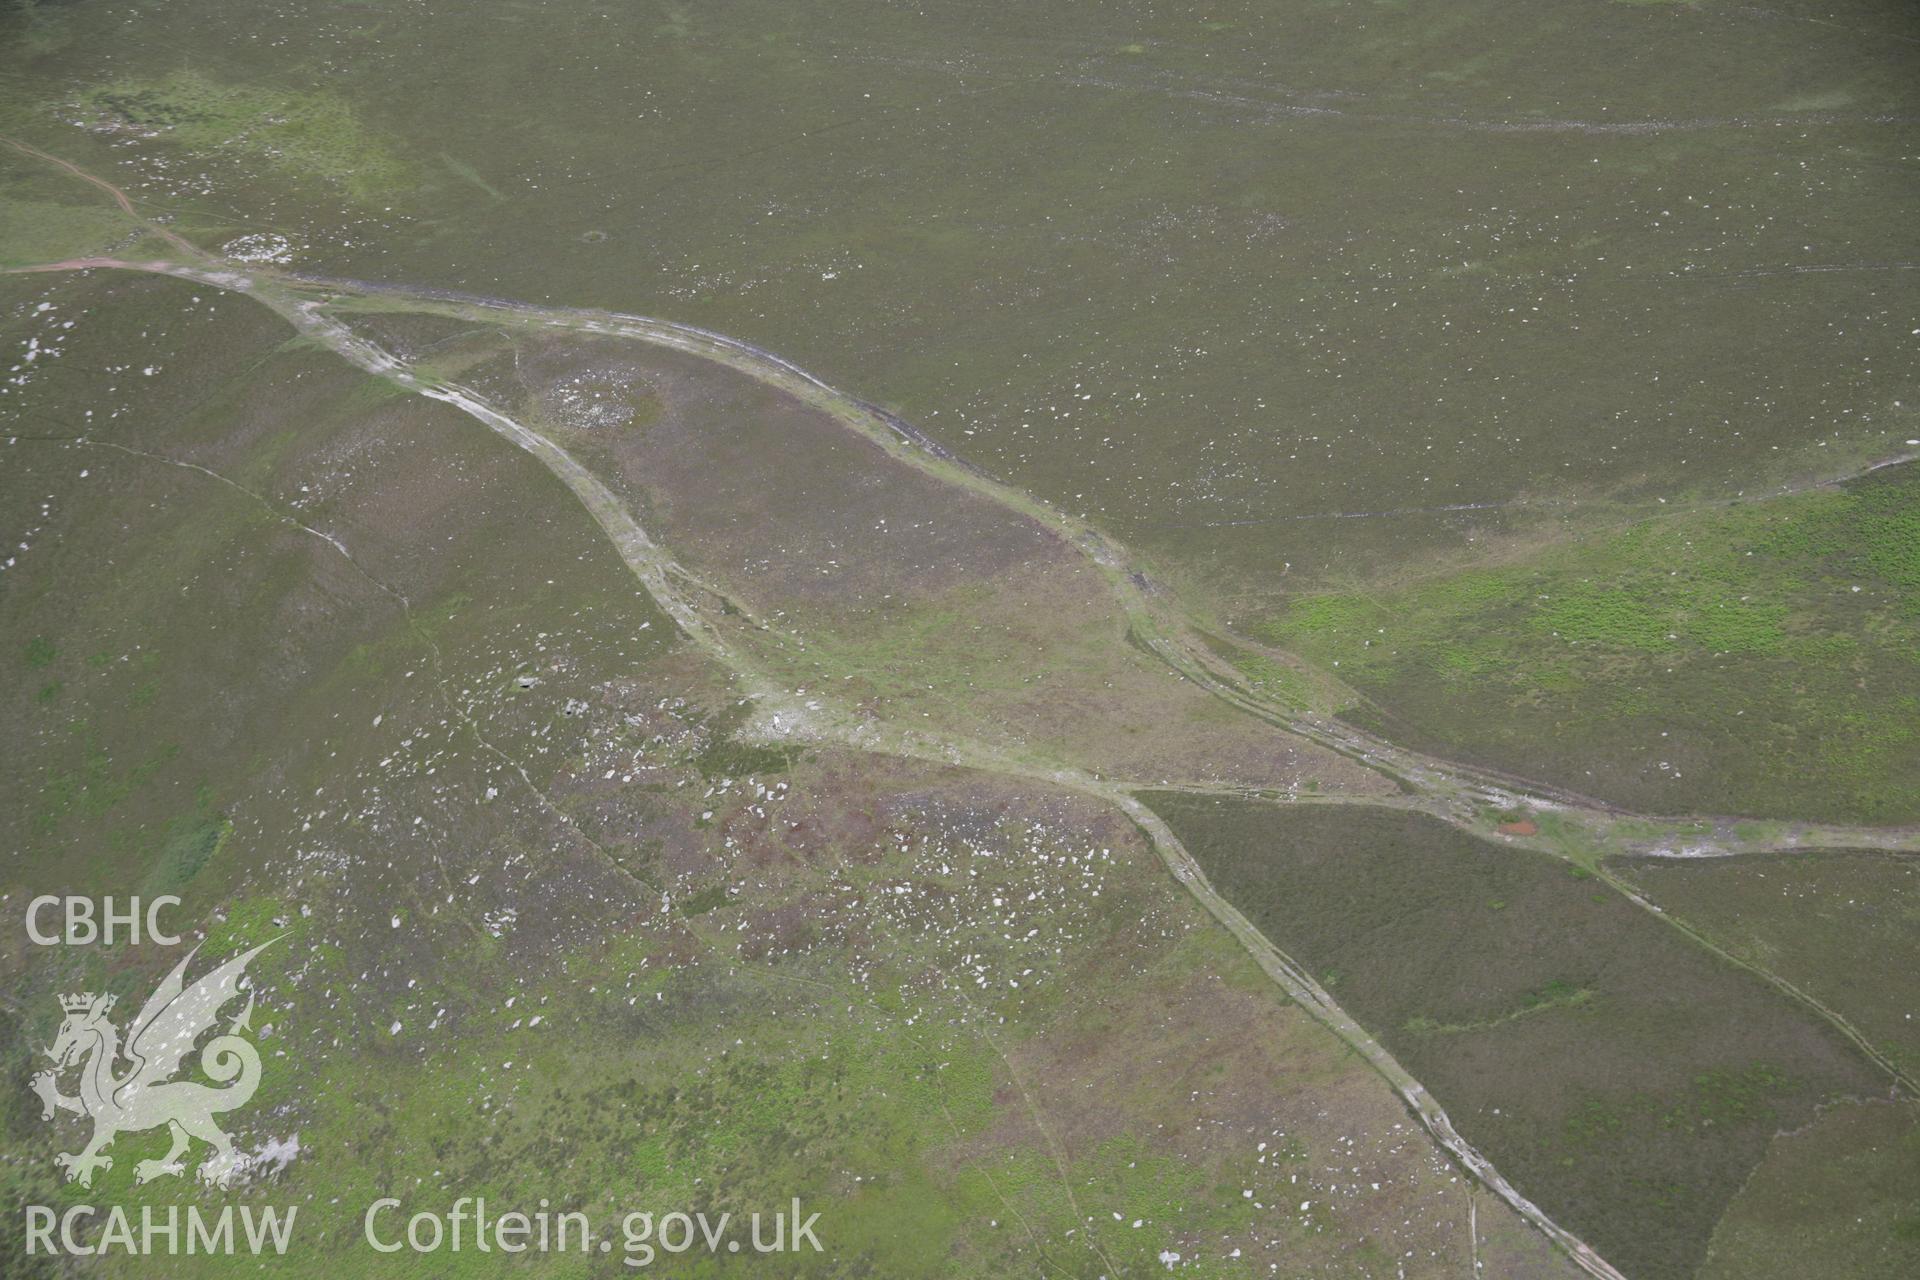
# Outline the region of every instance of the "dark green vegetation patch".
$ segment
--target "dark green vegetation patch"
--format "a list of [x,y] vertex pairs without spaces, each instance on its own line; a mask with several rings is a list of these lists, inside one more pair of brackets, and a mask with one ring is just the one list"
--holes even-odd
[[1550,1215],[1632,1277],[1682,1277],[1695,1273],[1718,1221],[1779,1130],[1806,1124],[1821,1104],[1838,1097],[1884,1095],[1888,1084],[1836,1034],[1759,981],[1721,962],[1587,874],[1537,854],[1495,847],[1422,815],[1330,805],[1280,809],[1258,803],[1157,793],[1150,797],[1225,896],[1322,982],[1445,1105],[1459,1130]]

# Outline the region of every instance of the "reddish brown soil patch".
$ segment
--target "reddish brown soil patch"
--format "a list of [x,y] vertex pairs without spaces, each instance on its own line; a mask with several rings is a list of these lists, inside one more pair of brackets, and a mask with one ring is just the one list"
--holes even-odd
[[1516,821],[1500,824],[1497,829],[1501,834],[1528,837],[1538,834],[1537,824],[1530,820],[1521,819]]

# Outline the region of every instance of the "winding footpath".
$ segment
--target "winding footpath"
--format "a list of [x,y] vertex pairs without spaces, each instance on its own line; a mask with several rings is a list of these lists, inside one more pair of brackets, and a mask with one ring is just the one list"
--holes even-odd
[[[1132,793],[1142,785],[1020,759],[999,748],[961,735],[859,719],[814,699],[803,703],[756,667],[731,632],[744,624],[714,606],[724,595],[673,559],[603,482],[564,448],[463,385],[423,374],[358,333],[345,320],[357,311],[405,310],[462,317],[496,325],[564,329],[646,342],[723,364],[814,406],[908,465],[1021,514],[1060,536],[1098,567],[1136,639],[1169,667],[1222,701],[1284,733],[1338,752],[1397,781],[1404,795],[1396,802],[1486,836],[1486,812],[1523,804],[1554,813],[1559,827],[1577,832],[1577,852],[1561,837],[1511,841],[1597,866],[1607,852],[1658,852],[1700,844],[1702,825],[1714,832],[1714,855],[1758,852],[1798,843],[1920,851],[1920,830],[1788,824],[1767,841],[1738,835],[1731,819],[1645,818],[1566,791],[1412,752],[1320,714],[1274,702],[1239,676],[1138,568],[1127,550],[1091,526],[977,470],[899,417],[840,391],[775,353],[706,329],[647,317],[533,306],[445,291],[238,268],[141,217],[125,193],[70,163],[7,137],[0,141],[106,191],[127,215],[184,259],[143,261],[91,256],[15,269],[20,272],[113,269],[163,274],[246,295],[365,372],[458,410],[533,457],[566,485],[607,536],[628,568],[688,638],[738,677],[757,708],[759,731],[771,737],[820,741],[904,758],[968,767],[1072,789],[1126,812],[1173,876],[1292,999],[1364,1059],[1390,1084],[1433,1138],[1479,1181],[1558,1245],[1575,1264],[1597,1280],[1625,1280],[1606,1260],[1526,1198],[1456,1130],[1442,1107],[1398,1061],[1295,962],[1217,893],[1172,829]],[[1910,1092],[1918,1086],[1844,1019],[1789,983],[1731,956],[1600,868],[1608,884],[1712,952],[1757,974],[1831,1023]]]

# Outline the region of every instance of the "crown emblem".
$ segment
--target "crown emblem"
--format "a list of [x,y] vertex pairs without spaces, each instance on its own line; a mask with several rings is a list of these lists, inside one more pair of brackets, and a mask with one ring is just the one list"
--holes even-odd
[[59,997],[63,1009],[70,1013],[85,1012],[93,1009],[97,1006],[99,1012],[104,1013],[111,1009],[116,1000],[114,995],[97,996],[93,993],[77,993]]

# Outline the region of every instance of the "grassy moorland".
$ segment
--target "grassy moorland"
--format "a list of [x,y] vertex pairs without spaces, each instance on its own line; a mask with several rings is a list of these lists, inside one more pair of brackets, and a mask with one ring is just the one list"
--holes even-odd
[[[34,1203],[298,1203],[304,1244],[287,1273],[330,1276],[369,1265],[358,1215],[380,1193],[441,1209],[459,1194],[550,1200],[603,1216],[643,1207],[751,1212],[798,1195],[819,1211],[827,1253],[794,1261],[799,1274],[1139,1273],[1176,1251],[1218,1274],[1382,1274],[1411,1253],[1417,1274],[1455,1273],[1477,1256],[1516,1270],[1564,1274],[1546,1243],[1458,1176],[1361,1062],[1279,993],[1166,877],[1141,835],[1110,805],[1054,787],[815,745],[776,750],[735,737],[746,713],[735,677],[681,635],[547,472],[458,413],[361,374],[243,300],[184,282],[117,275],[9,282],[6,341],[50,352],[8,388],[22,423],[0,482],[7,511],[27,511],[0,621],[6,724],[31,753],[0,794],[12,848],[0,895],[163,888],[184,898],[177,922],[212,957],[279,936],[258,963],[263,1092],[232,1130],[244,1150],[299,1148],[227,1193],[132,1181],[164,1136],[125,1134],[91,1189],[56,1183],[50,1156],[75,1144],[75,1123],[48,1124],[22,1083],[0,1109],[10,1189]],[[95,988],[135,1002],[177,958],[159,946],[43,952],[5,935],[7,1077],[24,1083],[59,1014],[55,993]],[[252,1273],[252,1260],[118,1259],[104,1273],[192,1276]],[[471,1254],[434,1259],[433,1275],[486,1273]],[[542,1274],[578,1275],[582,1259],[549,1257]]]
[[[174,892],[209,955],[282,935],[260,972],[268,1084],[240,1139],[286,1156],[230,1196],[298,1201],[317,1240],[293,1274],[354,1274],[357,1208],[371,1195],[540,1197],[599,1211],[817,1200],[835,1246],[807,1274],[1560,1275],[1573,1266],[1452,1163],[1354,1050],[1383,1041],[1508,1179],[1635,1277],[1910,1273],[1910,1111],[1830,1019],[1908,1064],[1903,863],[1849,856],[1671,868],[1608,856],[1688,845],[1747,853],[1850,824],[1858,843],[1911,848],[1920,811],[1919,488],[1916,416],[1909,163],[1920,31],[1897,5],[1584,3],[1516,16],[1511,5],[988,3],[946,13],[865,0],[813,4],[119,5],[23,0],[0,9],[0,344],[0,733],[20,759],[0,776],[0,906],[40,892]],[[145,991],[172,959],[151,948],[51,954],[0,933],[6,1075],[22,1085],[61,991]],[[49,1160],[74,1142],[16,1086],[0,1092],[0,1175],[17,1199],[73,1201]],[[1144,784],[1226,894],[1340,1002],[1282,1001],[1266,961],[1122,788]],[[160,1205],[180,1192],[130,1181],[152,1141],[128,1137],[94,1195]],[[183,279],[91,270],[100,254]],[[215,1274],[178,1260],[122,1274]]]
[[1436,549],[1467,549],[1600,497],[1648,504],[1845,471],[1917,432],[1910,332],[1894,299],[1914,254],[1904,127],[1916,108],[1912,14],[1883,0],[1763,8],[1595,3],[1514,19],[1499,0],[1389,7],[1226,0],[1205,10],[992,2],[945,14],[869,0],[616,8],[580,0],[446,12],[330,4],[304,20],[225,0],[193,6],[16,3],[0,13],[7,78],[0,125],[134,190],[209,248],[279,236],[289,259],[316,272],[678,317],[756,342],[904,414],[983,468],[1110,527],[1239,619],[1264,613],[1276,594],[1337,584]]
[[1339,1000],[1447,1107],[1458,1129],[1563,1224],[1590,1242],[1627,1274],[1655,1277],[1695,1275],[1721,1220],[1779,1132],[1799,1129],[1835,1101],[1885,1097],[1892,1083],[1823,1023],[1750,974],[1710,956],[1577,866],[1482,841],[1421,815],[1337,806],[1289,806],[1159,792],[1146,798],[1174,829],[1220,891]]

